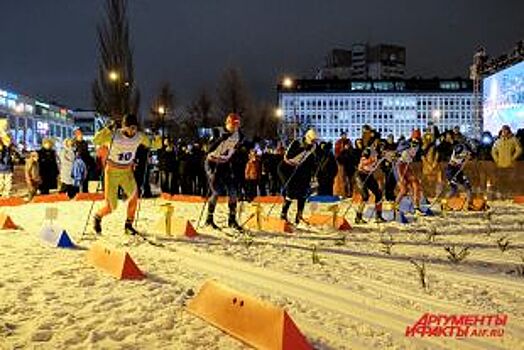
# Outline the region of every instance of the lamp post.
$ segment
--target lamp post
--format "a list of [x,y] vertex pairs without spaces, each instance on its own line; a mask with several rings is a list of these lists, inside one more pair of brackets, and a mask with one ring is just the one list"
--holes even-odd
[[162,117],[161,122],[162,140],[162,146],[164,145],[165,131],[165,117],[167,112],[167,108],[161,105],[158,108],[158,112],[161,117]]
[[[293,133],[293,138],[296,139],[297,137],[297,130],[298,126],[297,117],[297,102],[296,92],[294,92],[295,94],[293,102],[293,120],[290,124],[286,119],[285,121],[286,125],[291,125],[293,129],[292,131]],[[295,84],[295,81],[289,76],[285,76],[282,80],[282,87],[286,90],[292,90]],[[286,129],[286,133],[287,135],[287,131]]]

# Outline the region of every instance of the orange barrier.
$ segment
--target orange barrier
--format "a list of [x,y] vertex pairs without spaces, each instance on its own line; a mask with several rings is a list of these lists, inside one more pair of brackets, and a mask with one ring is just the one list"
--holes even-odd
[[249,295],[244,294],[213,281],[208,281],[201,287],[197,296],[188,302],[187,310],[218,328],[233,336],[258,349],[292,350],[313,349],[286,311]]
[[168,193],[162,192],[160,196],[161,199],[170,200],[172,200],[172,195],[171,195]]
[[86,257],[88,262],[97,268],[102,270],[119,279],[141,279],[145,278],[145,274],[139,269],[131,257],[127,252],[117,251],[112,251],[95,242],[88,252]]
[[286,221],[282,219],[273,217],[260,215],[257,220],[257,215],[252,215],[247,221],[245,225],[249,228],[255,230],[259,230],[269,232],[292,233],[293,230],[290,224]]
[[57,194],[52,194],[35,196],[32,201],[32,203],[52,203],[62,201],[69,201],[69,200],[68,196],[64,193],[59,193]]
[[338,230],[351,230],[351,226],[345,218],[338,216],[333,221],[333,215],[312,214],[306,221],[311,225],[324,226],[329,226],[334,228]]
[[[172,195],[170,199],[168,199],[168,200],[180,202],[193,203],[202,203],[207,202],[208,199],[204,197],[193,195],[188,195],[174,194],[176,195]],[[218,202],[221,203],[227,203],[228,201],[228,197],[224,196],[222,196],[218,198]]]
[[[462,196],[452,197],[446,200],[443,200],[443,204],[444,210],[460,211],[466,209],[467,204],[466,202],[466,198]],[[481,197],[475,197],[472,201],[472,211],[483,211],[488,208],[487,203],[485,199]]]
[[0,206],[18,206],[24,204],[25,204],[25,202],[22,198],[18,197],[11,197],[3,198],[5,197],[0,197]]
[[9,215],[2,213],[0,213],[0,229],[17,229],[17,225],[15,224]]
[[184,236],[189,238],[193,238],[197,236],[197,232],[191,223],[191,222],[184,218],[176,217],[173,213],[172,209],[174,208],[170,207],[163,218],[158,221],[155,227],[156,231],[169,236]]
[[524,204],[524,196],[515,196],[514,199],[514,203],[517,204]]
[[275,204],[279,204],[284,203],[284,198],[281,196],[258,196],[254,198],[253,203],[262,203]]
[[74,198],[75,201],[97,201],[104,200],[104,194],[102,193],[78,193]]

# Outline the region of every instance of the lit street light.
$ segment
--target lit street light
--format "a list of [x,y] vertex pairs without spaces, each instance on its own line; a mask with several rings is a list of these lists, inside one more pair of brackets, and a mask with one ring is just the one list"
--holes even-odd
[[118,72],[114,71],[110,71],[108,77],[109,75],[109,79],[114,82],[118,80],[119,79],[119,75]]
[[286,77],[284,78],[282,83],[284,87],[288,89],[292,87],[293,85],[293,81],[290,77]]
[[278,118],[282,118],[284,114],[282,109],[281,108],[277,108],[275,111],[275,116]]
[[159,106],[157,111],[162,118],[161,121],[162,139],[162,146],[164,145],[165,131],[165,117],[167,112],[167,108],[161,105],[162,106]]

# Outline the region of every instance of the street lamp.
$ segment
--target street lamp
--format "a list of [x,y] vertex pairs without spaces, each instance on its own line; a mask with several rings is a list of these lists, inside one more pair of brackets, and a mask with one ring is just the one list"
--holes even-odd
[[165,131],[165,117],[167,112],[167,108],[161,105],[160,105],[157,110],[159,114],[162,118],[161,122],[162,138],[162,146],[164,145]]
[[283,117],[284,114],[282,108],[277,108],[275,111],[275,117],[279,118],[279,119]]
[[117,71],[112,70],[112,71],[109,72],[108,76],[110,80],[110,81],[115,82],[118,80],[119,80],[119,75]]
[[289,77],[285,77],[282,82],[283,87],[287,89],[291,89],[289,88],[293,87],[293,80]]

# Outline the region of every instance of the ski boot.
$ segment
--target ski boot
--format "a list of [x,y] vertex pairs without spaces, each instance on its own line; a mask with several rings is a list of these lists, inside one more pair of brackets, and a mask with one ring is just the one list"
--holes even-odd
[[140,234],[133,226],[133,220],[129,220],[128,218],[125,223],[125,234],[133,236],[140,235]]
[[362,212],[357,212],[356,215],[355,220],[355,224],[367,224],[367,220],[366,222],[363,218],[363,216]]
[[375,218],[375,223],[377,223],[378,224],[387,222],[387,220],[385,220],[382,216],[382,211],[376,211]]
[[206,226],[210,226],[212,229],[216,230],[220,230],[220,227],[215,224],[213,218],[213,216],[208,216],[208,217],[205,223]]
[[102,233],[102,228],[101,223],[102,219],[100,216],[96,215],[94,217],[93,224],[93,228],[94,230],[97,235],[101,235]]
[[233,229],[239,232],[240,233],[244,233],[244,229],[239,225],[235,218],[236,217],[229,217],[228,222],[228,227]]

